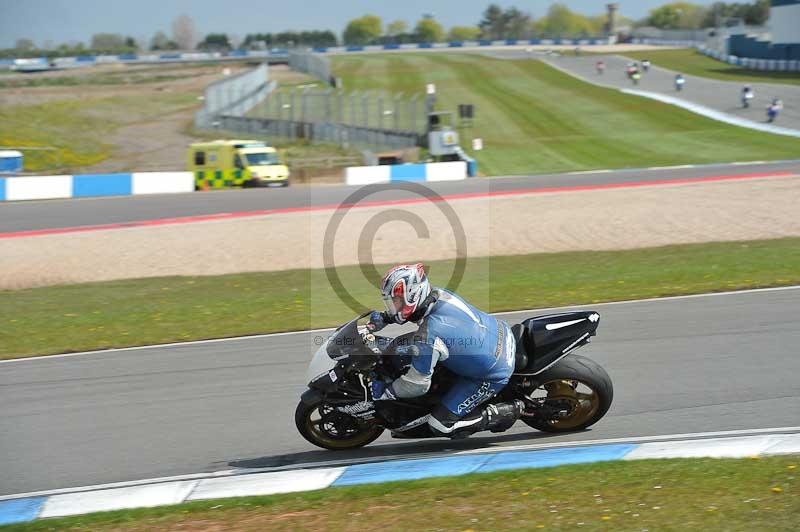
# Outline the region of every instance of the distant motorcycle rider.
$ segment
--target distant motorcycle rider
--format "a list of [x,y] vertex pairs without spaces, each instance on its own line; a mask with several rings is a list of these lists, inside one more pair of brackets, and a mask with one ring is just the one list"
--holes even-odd
[[783,102],[779,99],[775,97],[772,102],[767,108],[767,117],[768,117],[767,121],[771,123],[775,121],[779,113],[783,108]]
[[389,270],[382,280],[381,291],[386,308],[385,312],[372,312],[368,329],[376,331],[391,323],[402,324],[408,322],[416,323],[420,328],[394,349],[396,353],[410,355],[411,363],[405,374],[391,382],[375,379],[372,383],[373,400],[390,400],[421,396],[429,391],[435,366],[441,365],[460,377],[446,392],[427,418],[427,425],[434,434],[453,438],[462,437],[483,430],[499,432],[507,429],[521,416],[524,404],[521,400],[490,405],[484,408],[476,408],[502,390],[513,372],[516,343],[507,323],[475,308],[455,294],[444,289],[431,287],[423,264],[399,265]]
[[745,85],[742,90],[741,96],[742,106],[744,108],[748,108],[750,104],[750,100],[754,99],[754,93],[752,89],[749,85]]

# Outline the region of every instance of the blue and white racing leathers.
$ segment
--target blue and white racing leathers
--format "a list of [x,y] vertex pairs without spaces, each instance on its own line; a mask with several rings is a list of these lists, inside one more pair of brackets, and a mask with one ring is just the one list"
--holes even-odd
[[[450,418],[462,418],[474,410],[476,406],[497,394],[507,383],[514,369],[516,344],[507,323],[477,309],[452,292],[435,288],[435,293],[438,297],[424,317],[418,321],[419,329],[413,336],[413,344],[416,348],[409,370],[390,385],[396,397],[414,397],[422,395],[429,390],[435,365],[442,365],[460,377],[442,397],[442,405],[452,414]],[[429,420],[430,427],[440,432],[450,432],[451,426],[445,430],[433,415]]]

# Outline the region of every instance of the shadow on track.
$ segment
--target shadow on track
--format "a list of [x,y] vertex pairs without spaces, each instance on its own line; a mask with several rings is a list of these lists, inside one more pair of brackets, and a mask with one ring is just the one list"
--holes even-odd
[[228,465],[236,468],[249,469],[266,468],[308,464],[333,466],[342,461],[357,460],[372,462],[390,458],[412,457],[423,454],[432,457],[450,454],[454,452],[492,448],[502,449],[505,444],[513,444],[517,442],[525,442],[536,443],[540,440],[544,440],[563,435],[540,432],[526,432],[495,436],[481,436],[458,440],[449,440],[441,438],[410,441],[406,440],[402,443],[394,443],[380,444],[349,451],[336,451],[316,450],[255,458],[243,458],[230,461]]

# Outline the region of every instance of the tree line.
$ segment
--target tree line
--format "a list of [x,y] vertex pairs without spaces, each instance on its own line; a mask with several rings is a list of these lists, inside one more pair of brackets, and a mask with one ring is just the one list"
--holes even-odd
[[[496,4],[489,5],[475,26],[454,26],[446,30],[431,14],[424,14],[411,28],[404,20],[395,20],[385,25],[379,16],[370,14],[349,20],[339,40],[332,30],[267,32],[247,34],[243,39],[224,33],[209,33],[199,39],[191,16],[181,15],[172,21],[171,35],[159,30],[148,41],[140,42],[132,37],[113,33],[98,33],[92,36],[89,44],[77,43],[54,45],[47,43],[40,47],[30,39],[18,39],[14,48],[0,50],[0,57],[49,57],[135,53],[143,51],[195,50],[208,51],[227,51],[237,49],[261,49],[295,47],[329,47],[339,45],[399,44],[421,42],[547,38],[581,38],[605,35],[608,31],[606,14],[587,16],[573,11],[561,3],[553,3],[543,17],[536,18],[515,6],[504,8]],[[649,26],[664,29],[694,29],[723,26],[738,22],[750,25],[764,25],[769,16],[770,0],[754,0],[750,2],[716,2],[707,6],[682,1],[669,3],[651,10],[646,18],[636,21],[620,17],[617,25],[630,27]]]
[[600,36],[605,33],[606,15],[587,16],[574,12],[563,4],[557,3],[550,6],[545,16],[536,19],[529,13],[525,12],[514,6],[505,9],[493,3],[484,11],[480,20],[475,26],[455,26],[447,30],[431,15],[423,15],[412,29],[401,19],[390,23],[384,28],[381,19],[375,15],[367,15],[351,20],[347,25],[343,34],[343,43],[349,45],[383,44],[392,43],[457,41],[487,39],[494,40],[515,39]]
[[[476,26],[456,26],[447,30],[430,15],[423,15],[411,30],[403,20],[391,22],[384,27],[380,17],[370,14],[349,21],[343,33],[343,43],[347,45],[359,45],[392,43],[457,41],[487,39],[492,40],[546,38],[582,38],[608,35],[607,14],[588,16],[572,11],[562,3],[553,3],[544,16],[535,19],[531,14],[513,6],[505,9],[496,4],[489,4]],[[649,26],[661,29],[693,29],[717,27],[740,23],[757,26],[765,24],[769,16],[770,0],[734,3],[718,2],[705,6],[688,2],[674,2],[652,9],[646,17],[636,21],[620,16],[617,21],[617,26],[631,28]]]
[[650,11],[648,17],[638,22],[638,25],[655,27],[661,29],[696,29],[728,26],[737,23],[743,23],[747,25],[760,26],[765,24],[769,18],[770,0],[756,0],[749,3],[737,3],[715,2],[707,7],[689,2],[674,2],[663,5]]

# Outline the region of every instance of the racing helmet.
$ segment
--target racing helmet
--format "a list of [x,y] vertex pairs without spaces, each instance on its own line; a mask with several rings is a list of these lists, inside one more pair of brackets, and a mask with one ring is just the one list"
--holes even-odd
[[431,293],[431,287],[422,263],[410,265],[398,265],[389,270],[382,279],[381,288],[381,293],[388,315],[395,323],[400,324],[407,322],[422,305]]

